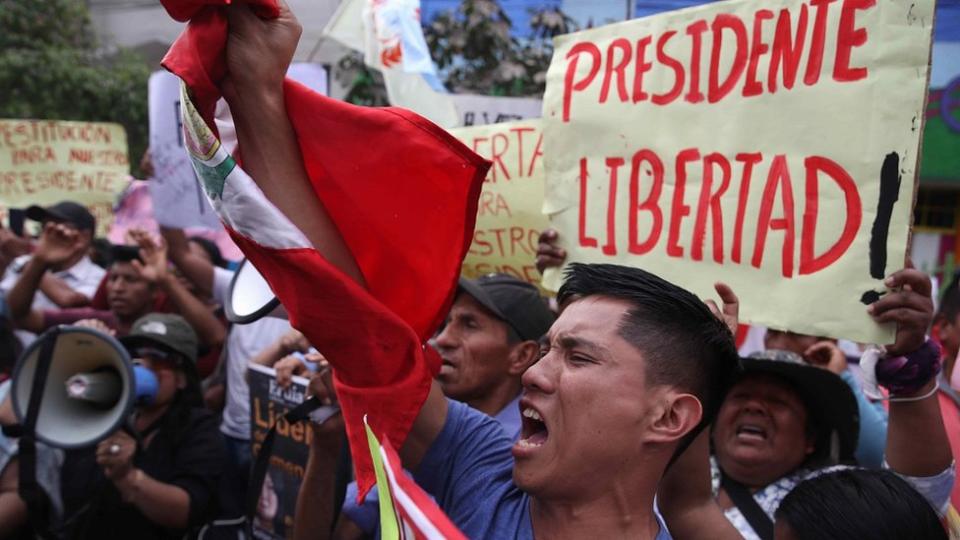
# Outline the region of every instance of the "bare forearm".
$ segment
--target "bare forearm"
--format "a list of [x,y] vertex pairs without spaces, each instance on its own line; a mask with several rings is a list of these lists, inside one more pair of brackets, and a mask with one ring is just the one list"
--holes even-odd
[[211,309],[192,294],[172,275],[167,275],[161,282],[162,287],[177,307],[179,312],[195,330],[202,343],[208,346],[219,346],[225,341],[226,333],[226,328],[214,315]]
[[438,383],[433,381],[427,398],[417,417],[405,442],[400,451],[401,460],[405,468],[415,472],[423,458],[444,426],[447,417],[448,409],[446,398],[443,394]]
[[56,304],[62,308],[69,308],[82,307],[90,304],[90,298],[83,294],[73,289],[64,281],[51,273],[45,273],[41,279],[39,289]]
[[334,506],[334,481],[339,452],[344,437],[328,435],[322,438],[315,436],[310,446],[310,452],[300,490],[297,497],[293,536],[294,540],[322,540],[330,538],[333,526]]
[[210,294],[213,286],[214,267],[209,261],[190,252],[187,238],[182,229],[161,227],[160,231],[168,246],[168,255],[171,261],[203,294]]
[[161,482],[152,478],[145,473],[134,470],[124,480],[118,481],[117,487],[124,499],[135,505],[150,521],[168,528],[182,529],[188,527],[190,501],[188,493],[182,488]]
[[[901,474],[920,477],[933,476],[943,471],[949,466],[953,459],[947,436],[944,428],[937,395],[933,395],[924,399],[915,401],[894,401],[890,403],[886,453],[886,460],[892,470]],[[936,383],[935,379],[918,392],[915,396],[921,396],[931,391]]]
[[47,264],[41,259],[35,256],[28,261],[21,272],[19,277],[12,288],[8,293],[6,299],[13,319],[20,319],[27,316],[34,299],[35,294],[48,268]]
[[11,538],[15,537],[14,533],[27,521],[27,506],[18,494],[18,459],[14,456],[0,472],[0,538]]
[[280,89],[270,91],[247,88],[230,102],[244,167],[270,201],[298,227],[312,244],[327,260],[362,286],[364,279],[351,253],[332,220],[315,193],[303,165],[299,147],[285,108],[283,94]]
[[272,367],[275,364],[280,360],[292,352],[287,350],[283,345],[281,340],[277,340],[263,349],[256,355],[252,358],[251,363]]
[[725,517],[712,492],[709,452],[709,428],[704,430],[691,445],[669,468],[661,481],[658,491],[658,505],[672,534],[678,538],[705,539],[741,539],[740,535]]

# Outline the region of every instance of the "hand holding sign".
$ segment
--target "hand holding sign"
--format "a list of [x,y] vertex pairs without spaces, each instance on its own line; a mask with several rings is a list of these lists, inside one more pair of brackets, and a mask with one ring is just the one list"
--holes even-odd
[[908,267],[893,274],[884,281],[886,285],[895,290],[868,307],[867,311],[879,323],[893,323],[897,324],[896,341],[886,347],[888,356],[902,356],[918,350],[926,341],[926,332],[932,322],[934,313],[931,291],[931,282],[929,276],[918,270]]
[[643,267],[703,296],[710,295],[714,280],[721,279],[740,293],[746,322],[807,334],[881,343],[893,341],[894,326],[869,317],[862,308],[887,292],[883,283],[889,263],[905,259],[929,65],[933,0],[838,2],[729,0],[556,37],[544,101],[544,155],[547,183],[544,207],[571,262],[615,263]]

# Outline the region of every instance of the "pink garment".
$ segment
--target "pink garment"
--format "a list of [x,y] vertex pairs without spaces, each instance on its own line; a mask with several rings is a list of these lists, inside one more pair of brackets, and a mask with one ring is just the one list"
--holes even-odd
[[[142,228],[154,234],[159,234],[159,227],[154,217],[153,202],[149,192],[148,181],[132,179],[129,188],[120,196],[120,201],[114,211],[114,220],[107,237],[109,241],[115,244],[128,244],[127,231],[133,228]],[[213,230],[201,228],[188,228],[184,230],[188,237],[200,236],[215,242],[220,249],[223,256],[228,260],[237,261],[241,260],[243,256],[238,247],[233,243],[225,229],[221,227],[217,230]]]

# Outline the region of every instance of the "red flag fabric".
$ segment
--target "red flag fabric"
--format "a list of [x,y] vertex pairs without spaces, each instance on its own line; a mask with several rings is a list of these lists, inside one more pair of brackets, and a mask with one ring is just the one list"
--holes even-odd
[[[372,427],[400,447],[425,399],[440,363],[435,351],[423,345],[444,318],[455,293],[461,262],[471,244],[479,194],[489,164],[441,129],[410,111],[391,108],[363,108],[330,99],[287,79],[284,86],[286,106],[313,188],[338,228],[365,278],[367,289],[360,287],[328,262],[306,242],[302,234],[277,211],[229,156],[211,162],[209,152],[191,153],[203,185],[236,243],[263,275],[285,307],[291,321],[334,367],[336,387],[346,422],[361,498],[375,482],[362,420],[365,414],[376,420]],[[220,95],[217,83],[226,75],[223,52],[227,28],[222,6],[227,1],[162,0],[169,13],[191,20],[162,63],[181,78],[191,94],[184,115],[194,108],[214,134],[213,110]],[[273,0],[259,0],[262,15],[277,14]],[[210,187],[207,174],[223,174],[219,186]]]

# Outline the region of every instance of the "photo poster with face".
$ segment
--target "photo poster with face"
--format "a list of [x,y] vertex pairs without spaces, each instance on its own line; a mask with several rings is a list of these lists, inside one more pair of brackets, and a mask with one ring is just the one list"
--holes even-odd
[[[155,212],[155,219],[160,225],[177,228],[200,227],[215,230],[221,230],[220,219],[207,200],[196,178],[191,161],[184,145],[180,108],[180,79],[164,69],[151,74],[148,85],[149,131],[151,161],[154,171],[149,183],[150,193],[155,208],[162,211]],[[287,76],[322,94],[327,94],[327,71],[322,65],[308,63],[295,63],[290,66]]]
[[108,123],[50,120],[0,119],[0,206],[5,216],[7,209],[22,209],[35,204],[45,206],[67,200],[86,205],[97,220],[97,236],[105,236],[113,219],[113,207],[118,197],[130,183],[127,138],[125,130],[120,124]]
[[248,371],[251,405],[252,448],[255,459],[270,428],[277,422],[277,433],[253,522],[254,536],[261,540],[292,539],[297,496],[301,485],[309,453],[309,444],[312,438],[312,424],[308,420],[289,425],[281,416],[304,401],[309,380],[302,377],[294,377],[292,386],[282,390],[276,383],[275,369],[250,363]]
[[[893,342],[894,327],[874,323],[865,308],[888,292],[882,279],[903,267],[910,234],[929,69],[934,0],[727,0],[557,37],[544,100],[544,155],[547,178],[545,208],[571,261],[617,263],[643,268],[707,298],[715,298],[714,282],[727,282],[739,296],[742,321],[805,334],[884,344]],[[556,274],[547,283],[557,286]]]
[[535,266],[535,260],[539,234],[549,224],[542,212],[544,192],[543,157],[543,135],[539,119],[451,129],[452,134],[479,155],[493,162],[485,179],[479,201],[473,242],[462,264],[462,275],[470,279],[491,273],[506,273],[539,286],[541,277]]

